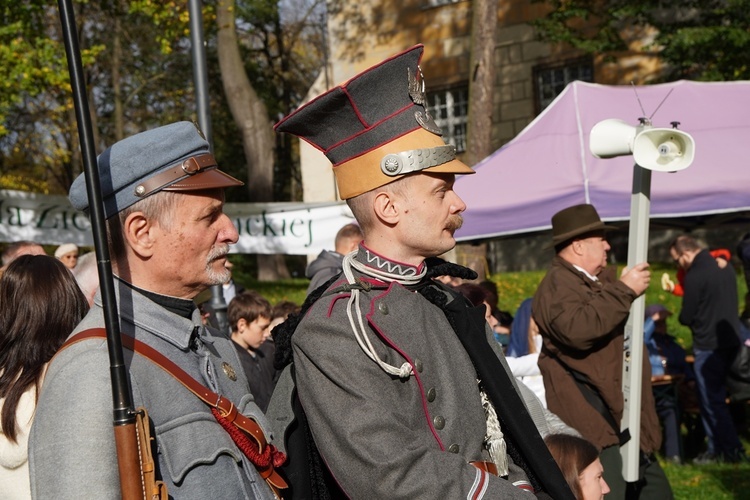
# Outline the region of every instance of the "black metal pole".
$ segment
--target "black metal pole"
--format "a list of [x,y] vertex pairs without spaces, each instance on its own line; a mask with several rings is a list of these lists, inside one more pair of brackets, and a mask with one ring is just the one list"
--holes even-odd
[[208,95],[208,83],[207,66],[203,32],[203,28],[201,4],[201,0],[189,0],[190,31],[192,48],[191,51],[196,99],[196,103],[198,123],[209,144],[211,151],[213,151],[212,131],[210,109],[210,101]]
[[99,173],[97,168],[91,120],[82,68],[81,57],[73,8],[71,0],[57,0],[67,58],[79,135],[96,255],[110,366],[113,407],[113,426],[116,449],[121,498],[125,500],[140,500],[144,498],[135,414],[128,379],[128,372],[125,366],[117,312],[117,306],[106,232]]
[[[210,102],[208,90],[208,76],[203,31],[201,0],[189,0],[190,27],[192,50],[191,50],[195,88],[198,123],[208,142],[211,150],[213,152],[212,132],[210,112]],[[219,329],[225,333],[229,333],[229,328],[227,316],[227,305],[224,298],[222,285],[213,285],[211,289],[211,297],[210,304]]]
[[86,183],[102,300],[109,356],[113,399],[113,418],[115,426],[135,423],[135,418],[131,394],[129,389],[127,369],[124,362],[110,258],[107,243],[104,212],[99,175],[97,167],[92,128],[83,73],[74,14],[71,0],[58,0],[58,5],[67,57]]

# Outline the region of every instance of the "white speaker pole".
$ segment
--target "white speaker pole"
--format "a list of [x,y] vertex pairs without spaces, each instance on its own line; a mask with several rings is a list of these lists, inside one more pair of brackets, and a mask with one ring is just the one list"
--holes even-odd
[[[644,356],[644,331],[645,293],[633,302],[628,320],[625,327],[622,381],[624,408],[621,424],[621,430],[629,430],[630,440],[620,448],[623,464],[623,477],[628,482],[636,482],[639,478],[640,436],[640,421],[642,393],[642,367]],[[640,166],[636,163],[634,167],[630,219],[627,267],[631,267],[639,263],[647,261],[649,228],[651,176],[651,171]]]
[[[591,129],[589,145],[590,150],[596,157],[607,158],[632,154],[635,160],[632,190],[627,267],[631,267],[647,260],[650,212],[651,171],[674,172],[687,168],[693,161],[695,149],[693,138],[687,133],[677,130],[678,122],[672,122],[673,129],[654,129],[649,119],[641,117],[639,126],[633,127],[620,120],[610,119],[599,122]],[[626,482],[636,482],[639,478],[640,440],[640,422],[642,394],[642,369],[644,357],[644,329],[645,293],[633,302],[625,328],[624,340],[622,388],[624,400],[624,409],[620,430],[629,432],[630,440],[620,448],[623,464],[623,476]]]

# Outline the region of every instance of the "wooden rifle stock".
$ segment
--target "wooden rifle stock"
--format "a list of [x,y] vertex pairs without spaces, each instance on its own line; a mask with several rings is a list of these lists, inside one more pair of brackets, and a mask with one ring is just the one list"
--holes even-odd
[[161,481],[156,481],[156,468],[152,453],[150,429],[148,415],[144,408],[139,408],[136,412],[136,421],[131,424],[126,424],[113,427],[118,451],[118,467],[121,480],[121,494],[123,500],[168,500],[166,485]]
[[123,500],[150,500],[145,497],[145,492],[143,487],[140,467],[141,465],[138,450],[138,439],[136,427],[136,422],[125,424],[114,427],[114,433],[117,446],[117,454],[118,466],[121,484],[121,495]]

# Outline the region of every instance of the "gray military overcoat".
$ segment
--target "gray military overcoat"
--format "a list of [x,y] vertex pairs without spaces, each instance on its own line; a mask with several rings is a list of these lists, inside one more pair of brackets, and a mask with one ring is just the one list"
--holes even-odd
[[[351,294],[344,290],[323,296],[308,312],[299,325],[292,339],[297,388],[314,438],[323,459],[340,485],[351,498],[373,499],[378,498],[533,498],[532,494],[517,487],[513,483],[528,480],[522,470],[513,464],[507,480],[481,472],[469,462],[491,460],[484,446],[486,422],[474,367],[442,311],[422,296],[393,282],[385,289],[375,289],[361,293],[359,306],[368,335],[379,357],[391,365],[400,366],[405,360],[413,367],[414,375],[404,380],[386,373],[362,351],[354,335],[346,309]],[[414,268],[388,262],[360,247],[358,259],[388,267],[390,272],[417,272]],[[274,426],[284,418],[276,415],[283,389],[278,386],[268,412]],[[537,401],[526,403],[539,426],[546,428],[541,404]],[[534,399],[533,392],[524,390],[524,398]],[[330,287],[335,290],[342,280]]]
[[[119,499],[120,490],[112,421],[112,398],[108,356],[105,340],[91,339],[70,346],[55,357],[49,367],[41,392],[29,442],[29,456],[32,496],[39,499]],[[271,491],[252,465],[217,422],[207,406],[168,374],[146,359],[125,350],[135,407],[145,406],[154,424],[158,455],[159,474],[166,483],[171,497],[183,499],[232,498],[273,498]],[[209,336],[202,325],[199,312],[195,310],[191,319],[184,318],[162,307],[130,287],[116,280],[121,331],[155,348],[208,388],[231,399],[243,414],[254,417],[268,433],[268,427],[262,414],[254,402],[233,346],[228,339]],[[75,331],[103,326],[101,299],[97,294],[96,304]]]

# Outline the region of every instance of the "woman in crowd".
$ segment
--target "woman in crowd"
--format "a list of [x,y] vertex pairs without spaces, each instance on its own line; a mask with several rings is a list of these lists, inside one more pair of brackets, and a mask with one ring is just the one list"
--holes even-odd
[[538,328],[531,315],[532,298],[526,298],[520,305],[517,310],[511,326],[510,340],[506,353],[506,360],[514,376],[520,381],[533,390],[546,409],[546,398],[543,378],[537,363],[541,349],[542,339]]
[[567,434],[550,434],[545,438],[545,442],[577,500],[601,500],[611,491],[602,475],[603,469],[597,448],[590,442],[580,437]]
[[87,301],[69,270],[57,258],[41,255],[23,255],[14,260],[5,271],[0,281],[0,428],[0,490],[2,498],[9,500],[31,498],[27,454],[27,442],[37,398],[48,362],[89,309]]

